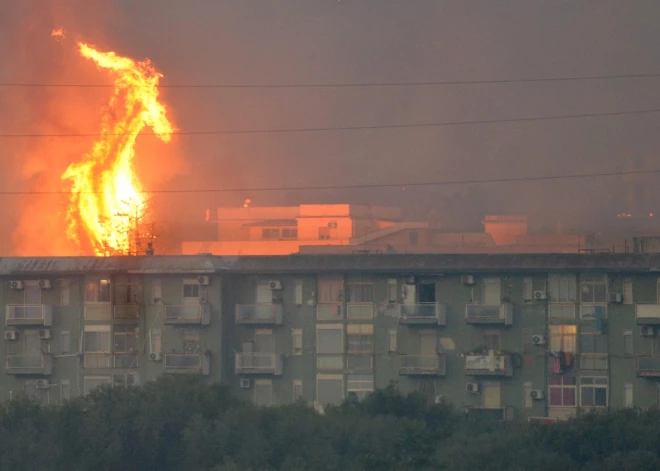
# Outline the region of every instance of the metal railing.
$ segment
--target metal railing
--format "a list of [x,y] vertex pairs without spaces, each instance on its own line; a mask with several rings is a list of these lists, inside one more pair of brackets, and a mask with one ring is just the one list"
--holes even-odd
[[414,355],[403,355],[401,361],[400,374],[418,374],[422,375],[426,374],[431,375],[442,375],[446,374],[446,359],[444,355],[434,355],[430,356]]
[[469,303],[465,305],[465,321],[469,324],[496,324],[511,325],[513,318],[513,309],[511,303],[505,303],[497,305],[490,305]]
[[114,304],[114,310],[113,314],[115,319],[138,319],[140,310],[138,304]]
[[90,369],[99,368],[111,368],[111,353],[103,353],[85,352],[84,355],[84,368]]
[[419,303],[415,304],[400,304],[400,322],[408,324],[429,324],[446,325],[446,305],[439,303]]
[[237,304],[235,310],[237,324],[282,324],[283,320],[283,306],[279,304],[266,303],[268,304]]
[[644,356],[638,356],[637,359],[636,371],[639,376],[660,376],[660,357]]
[[52,308],[50,305],[38,304],[11,304],[6,306],[6,321],[7,325],[39,325],[50,326],[52,323]]
[[491,354],[475,355],[465,355],[464,360],[464,364],[465,374],[470,375],[497,376],[512,376],[513,372],[510,355],[506,354],[495,355],[491,351]]
[[208,323],[210,314],[209,305],[205,304],[192,304],[188,305],[184,304],[182,305],[164,305],[164,320],[165,324],[204,324]]
[[278,375],[282,373],[282,360],[280,355],[273,353],[236,353],[235,364],[236,373],[240,373],[244,374],[248,373],[255,374],[273,374]]
[[5,360],[6,372],[8,374],[20,375],[23,374],[28,375],[32,374],[43,375],[50,375],[52,371],[52,358],[50,355],[41,354],[37,355],[7,355]]
[[201,354],[188,354],[172,353],[168,353],[164,355],[164,363],[166,369],[200,369],[202,366],[202,358]]

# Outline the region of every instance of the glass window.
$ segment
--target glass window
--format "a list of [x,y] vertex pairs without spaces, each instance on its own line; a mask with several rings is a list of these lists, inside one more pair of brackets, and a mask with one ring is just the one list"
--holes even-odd
[[583,370],[608,370],[608,355],[603,355],[581,354],[580,357],[580,368]]
[[303,397],[302,380],[298,379],[294,379],[296,380],[293,380],[293,398],[294,402],[301,400]]
[[373,302],[374,298],[373,293],[373,283],[348,283],[348,289],[349,297],[348,301],[354,303],[369,303]]
[[623,287],[624,285],[623,294],[623,300],[624,304],[633,304],[633,285],[632,278],[630,277],[626,277],[625,279],[624,277]]
[[125,325],[119,324],[114,326],[114,353],[125,353],[136,354],[138,350],[138,338],[137,327],[134,325]]
[[294,355],[302,355],[303,344],[302,337],[302,329],[294,329],[292,332],[293,354]]
[[575,275],[550,275],[548,279],[549,291],[549,301],[552,303],[572,303],[576,302],[576,279]]
[[633,356],[634,354],[634,348],[632,331],[628,330],[623,332],[624,350],[624,355],[627,356]]
[[550,402],[550,407],[572,407],[576,406],[576,379],[572,376],[553,376],[549,378]]
[[61,331],[61,352],[62,354],[66,354],[70,353],[71,341],[70,331],[66,330],[62,330],[64,331]]
[[348,399],[358,400],[362,400],[370,393],[374,391],[374,379],[373,375],[347,375],[347,395]]
[[486,350],[500,350],[500,335],[499,331],[486,331],[483,335],[483,345]]
[[199,284],[195,282],[196,283],[188,282],[184,282],[183,289],[183,297],[186,298],[199,298]]
[[396,352],[397,350],[397,329],[390,329],[388,333],[389,337],[389,352]]
[[523,280],[523,300],[526,301],[532,301],[533,299],[533,281],[532,277],[524,277]]
[[607,302],[607,294],[606,277],[603,275],[589,275],[581,277],[580,290],[581,295],[580,299],[582,303],[603,303]]
[[136,304],[141,303],[142,299],[142,289],[140,285],[136,284],[115,284],[115,295],[114,300],[115,304]]
[[87,281],[85,288],[85,301],[91,303],[107,303],[111,301],[110,294],[110,290],[111,284],[110,280],[106,279]]
[[277,228],[263,228],[262,231],[262,235],[263,239],[279,239],[280,235],[280,230]]
[[348,334],[348,351],[352,353],[373,353],[373,334]]
[[84,351],[92,353],[108,353],[111,351],[110,344],[110,326],[86,326],[84,333]]
[[343,386],[343,380],[342,376],[328,375],[319,375],[317,378],[317,402],[320,406],[333,405],[339,405],[343,400],[344,395]]
[[287,239],[296,239],[298,236],[298,229],[296,228],[283,228],[282,231],[282,238]]
[[588,305],[582,304],[580,307],[580,317],[584,319],[605,319],[607,314],[606,305]]
[[573,325],[548,325],[550,345],[550,351],[559,352],[561,351],[575,353],[576,351],[576,340],[577,326]]
[[325,303],[335,303],[342,302],[343,296],[344,283],[342,279],[325,278],[319,278],[318,283],[318,302],[322,304]]
[[608,403],[608,381],[607,377],[580,377],[580,403],[581,407],[607,407]]

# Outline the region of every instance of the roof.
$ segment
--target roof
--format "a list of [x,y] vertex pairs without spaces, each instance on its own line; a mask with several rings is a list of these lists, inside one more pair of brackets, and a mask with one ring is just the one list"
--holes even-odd
[[399,273],[422,274],[465,273],[491,272],[496,273],[526,273],[556,271],[578,272],[585,271],[624,272],[660,272],[660,254],[403,254],[345,254],[339,255],[297,254],[285,256],[254,256],[226,257],[202,255],[186,256],[95,257],[10,257],[0,258],[0,275],[18,275],[35,276],[39,275],[101,273],[168,274],[200,274],[221,272],[242,274],[331,273]]

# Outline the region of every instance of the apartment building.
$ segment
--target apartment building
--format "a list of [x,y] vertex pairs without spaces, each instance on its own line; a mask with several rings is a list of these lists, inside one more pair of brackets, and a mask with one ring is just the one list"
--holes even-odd
[[471,414],[485,414],[513,420],[532,418],[565,419],[591,408],[651,407],[660,404],[660,342],[657,335],[660,324],[660,254],[431,255],[380,255],[304,255],[248,257],[170,256],[108,258],[0,258],[0,300],[5,315],[0,356],[6,375],[0,383],[0,397],[7,399],[24,393],[53,404],[81,395],[102,384],[139,384],[163,374],[200,374],[231,385],[239,395],[263,405],[284,404],[300,399],[319,406],[360,399],[394,381],[402,391],[419,391],[431,401],[446,401]]

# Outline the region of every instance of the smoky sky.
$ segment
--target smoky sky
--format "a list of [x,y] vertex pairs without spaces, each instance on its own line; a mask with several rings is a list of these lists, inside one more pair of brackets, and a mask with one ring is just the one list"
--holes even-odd
[[[32,68],[22,44],[29,43],[35,51],[51,48],[52,39],[30,26],[33,21],[62,27],[103,47],[140,60],[149,57],[164,76],[162,84],[304,84],[497,80],[504,79],[660,73],[660,4],[656,1],[464,0],[267,0],[231,1],[130,0],[71,2],[79,6],[60,9],[66,2],[29,1],[22,7],[0,6],[0,49],[3,60],[0,71],[2,82],[93,82],[93,73],[73,77],[54,61]],[[327,132],[254,134],[174,137],[174,148],[183,161],[174,178],[153,184],[160,189],[296,187],[453,180],[475,180],[561,174],[617,172],[639,155],[647,168],[657,168],[660,114],[638,115],[466,126]],[[248,89],[168,88],[161,91],[177,127],[185,131],[242,130],[375,125],[502,119],[639,110],[660,108],[659,78],[559,82],[403,87]],[[159,218],[178,221],[201,220],[207,207],[241,204],[248,196],[254,205],[344,202],[403,206],[411,217],[422,218],[432,209],[453,228],[477,227],[483,214],[520,213],[539,219],[563,220],[565,226],[601,226],[626,208],[625,186],[622,178],[376,189],[178,194],[158,197]],[[64,105],[53,96],[63,90],[21,90],[0,87],[0,126],[7,132],[29,132],[39,129],[40,106],[52,101],[56,115]],[[33,143],[0,138],[0,149],[5,188],[23,188],[13,171]],[[174,150],[143,144],[146,154],[140,172],[167,164]],[[103,91],[74,89],[71,98],[97,107]],[[0,235],[2,253],[12,253],[11,229]],[[95,132],[93,119],[76,124],[76,132]],[[45,171],[41,177],[59,182],[59,175]],[[16,213],[6,208],[6,220],[15,223]],[[49,15],[36,12],[47,3]]]

